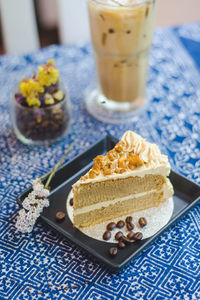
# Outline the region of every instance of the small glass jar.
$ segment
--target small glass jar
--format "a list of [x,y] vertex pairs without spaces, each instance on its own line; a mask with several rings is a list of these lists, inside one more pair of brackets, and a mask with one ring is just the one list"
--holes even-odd
[[30,145],[46,145],[54,143],[58,141],[66,135],[70,128],[71,122],[71,104],[68,95],[67,91],[61,83],[61,90],[65,95],[64,99],[57,103],[44,107],[35,108],[31,107],[27,107],[22,105],[16,101],[15,95],[18,91],[17,87],[12,94],[11,105],[11,114],[13,129],[15,134],[19,140],[25,144]]

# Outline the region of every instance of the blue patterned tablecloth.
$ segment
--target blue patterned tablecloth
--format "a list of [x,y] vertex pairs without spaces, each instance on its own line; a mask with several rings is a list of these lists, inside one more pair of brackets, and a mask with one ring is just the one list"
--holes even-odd
[[[150,69],[148,85],[148,94],[151,101],[147,111],[133,123],[121,125],[104,124],[92,118],[84,109],[83,103],[84,91],[93,76],[93,64],[91,46],[87,45],[79,47],[51,46],[27,55],[7,55],[0,57],[0,215],[0,299],[145,299],[200,299],[200,205],[194,208],[174,226],[160,237],[141,255],[129,266],[118,275],[111,274],[105,269],[85,257],[81,250],[38,222],[31,234],[24,236],[16,232],[15,227],[16,217],[19,206],[16,202],[16,196],[30,185],[31,179],[41,175],[54,166],[68,144],[74,141],[75,146],[69,155],[68,161],[106,134],[111,134],[119,138],[125,130],[131,129],[159,145],[163,153],[168,154],[173,170],[200,184],[200,24],[196,23],[170,29],[160,29],[156,31],[150,62]],[[73,123],[69,135],[60,143],[47,147],[29,147],[22,144],[16,139],[12,131],[9,113],[10,92],[16,84],[24,75],[29,73],[49,58],[55,58],[57,66],[60,70],[63,81],[68,85],[73,108]]]

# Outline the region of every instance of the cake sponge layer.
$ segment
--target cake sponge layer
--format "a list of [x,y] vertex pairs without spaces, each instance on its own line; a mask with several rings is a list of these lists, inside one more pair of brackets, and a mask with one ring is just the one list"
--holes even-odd
[[127,196],[149,191],[154,190],[162,190],[166,178],[161,175],[146,175],[143,177],[132,177],[105,181],[101,182],[95,182],[92,184],[82,184],[79,188],[74,190],[74,209],[76,209],[91,205],[92,204],[108,201],[118,198],[122,198]]
[[163,190],[158,192],[156,192],[150,193],[141,197],[134,197],[124,201],[113,204],[115,205],[110,205],[106,207],[103,207],[99,209],[95,209],[86,213],[80,214],[74,216],[74,225],[78,227],[85,227],[97,224],[103,222],[107,221],[112,220],[115,218],[138,211],[146,209],[157,206],[162,202],[166,201],[167,200],[164,196]]

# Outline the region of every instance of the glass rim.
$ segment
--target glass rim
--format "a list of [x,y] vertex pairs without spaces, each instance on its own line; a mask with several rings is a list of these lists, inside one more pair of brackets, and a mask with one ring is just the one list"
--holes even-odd
[[114,1],[113,0],[113,4],[109,3],[107,3],[103,0],[86,0],[89,2],[95,2],[103,6],[105,6],[118,9],[120,8],[121,9],[131,8],[134,7],[145,4],[147,2],[154,2],[157,0],[141,0],[141,2],[139,3],[132,4],[128,5],[128,4],[123,6],[123,5],[116,6],[117,0],[116,2]]

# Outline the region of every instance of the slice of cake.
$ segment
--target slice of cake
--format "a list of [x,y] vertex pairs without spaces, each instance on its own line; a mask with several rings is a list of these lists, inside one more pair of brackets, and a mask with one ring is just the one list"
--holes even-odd
[[100,155],[95,158],[93,167],[89,171],[89,172],[73,185],[74,202],[74,225],[78,227],[85,227],[93,225],[141,210],[157,206],[161,203],[165,201],[173,195],[173,189],[171,183],[167,177],[170,172],[170,165],[167,156],[162,155],[157,145],[148,142],[140,136],[131,131],[127,131],[123,136],[120,142],[110,151],[104,156]]

